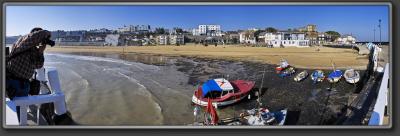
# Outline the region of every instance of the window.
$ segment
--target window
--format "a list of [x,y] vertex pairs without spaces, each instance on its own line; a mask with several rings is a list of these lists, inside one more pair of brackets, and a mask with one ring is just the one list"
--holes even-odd
[[221,95],[221,97],[227,94],[229,92],[227,91],[223,91]]

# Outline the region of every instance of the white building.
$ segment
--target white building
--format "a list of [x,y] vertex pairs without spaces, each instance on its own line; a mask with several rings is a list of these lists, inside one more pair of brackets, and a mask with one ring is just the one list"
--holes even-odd
[[220,25],[200,25],[199,24],[198,29],[193,29],[192,32],[193,35],[198,35],[196,36],[200,35],[215,36],[221,36],[222,34],[221,28]]
[[151,30],[151,29],[150,25],[128,25],[130,26],[125,26],[121,28],[118,28],[117,32],[118,31],[120,33],[125,33],[136,32],[140,32],[147,31],[147,32]]
[[120,35],[118,34],[108,34],[105,38],[105,44],[113,46],[117,46],[119,45],[119,41]]
[[184,37],[183,35],[161,35],[157,36],[157,44],[162,45],[174,45],[178,44],[181,45],[185,44]]
[[350,35],[343,35],[343,36],[337,39],[336,40],[337,43],[340,44],[355,44],[356,40],[355,37],[354,37]]
[[156,40],[157,44],[162,45],[168,45],[169,43],[169,36],[167,35],[161,35],[157,36],[157,42]]
[[256,44],[256,37],[254,33],[255,33],[255,31],[249,30],[241,32],[239,34],[239,41],[240,43],[249,44]]
[[170,40],[170,44],[174,45],[178,44],[181,45],[185,44],[184,40],[184,36],[182,35],[170,35],[169,40]]
[[274,47],[282,47],[280,46],[289,47],[308,47],[309,45],[309,39],[308,41],[305,37],[305,33],[299,32],[291,32],[281,31],[276,33],[264,32],[259,34],[259,38],[260,40],[268,45],[272,45]]

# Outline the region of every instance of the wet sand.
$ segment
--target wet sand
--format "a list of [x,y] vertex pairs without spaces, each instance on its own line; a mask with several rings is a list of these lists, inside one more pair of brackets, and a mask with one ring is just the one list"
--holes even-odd
[[[309,78],[301,82],[293,82],[293,76],[283,78],[279,77],[274,71],[275,65],[253,62],[255,61],[239,61],[219,59],[192,57],[170,56],[142,54],[138,53],[128,53],[122,54],[118,53],[90,52],[69,52],[68,54],[79,56],[95,56],[103,58],[109,58],[131,62],[138,63],[141,68],[142,64],[151,69],[156,68],[161,70],[159,72],[145,71],[137,71],[129,65],[126,69],[114,64],[110,64],[100,63],[99,66],[105,65],[110,68],[119,68],[131,74],[127,74],[128,77],[134,78],[143,85],[149,93],[146,97],[140,95],[128,97],[127,91],[137,91],[136,88],[130,88],[131,82],[125,82],[126,78],[116,77],[111,79],[107,79],[111,84],[92,87],[90,95],[79,96],[83,94],[83,91],[77,96],[78,91],[67,93],[67,103],[72,115],[76,121],[84,125],[119,125],[123,124],[128,125],[185,125],[193,123],[194,118],[193,113],[193,105],[191,105],[191,96],[196,87],[208,79],[218,77],[228,77],[229,80],[239,79],[243,79],[256,81],[255,91],[261,86],[262,70],[266,69],[262,93],[262,104],[272,110],[288,109],[290,113],[288,120],[290,125],[307,125],[334,124],[336,118],[340,115],[355,87],[347,83],[343,79],[338,83],[333,85],[331,90],[327,89],[332,86],[326,81],[314,85]],[[217,111],[221,118],[237,116],[244,110],[253,108],[256,104],[255,97],[253,97],[249,100],[246,99],[235,105],[224,107],[220,107]],[[91,75],[80,78],[88,78],[87,81],[92,81],[100,82],[105,80],[106,78],[100,76],[110,71],[98,72],[89,70],[83,73]],[[66,76],[62,82],[64,91],[80,89],[74,89],[77,79],[68,79],[68,73],[63,73],[59,77]],[[116,94],[109,91],[103,91],[116,89],[123,94],[110,97],[107,93]],[[161,110],[152,109],[154,104],[158,104]],[[102,120],[103,116],[110,116],[108,120]],[[84,110],[93,105],[94,110]],[[315,69],[307,69],[310,74]],[[76,68],[75,71],[81,71],[82,68]],[[111,102],[119,105],[107,104]],[[87,104],[82,106],[82,101]],[[64,85],[66,81],[70,85]],[[92,100],[88,103],[86,99]],[[297,69],[298,72],[304,69]],[[96,86],[92,82],[91,86]],[[325,70],[326,73],[331,70]],[[60,67],[62,65],[54,65]]]

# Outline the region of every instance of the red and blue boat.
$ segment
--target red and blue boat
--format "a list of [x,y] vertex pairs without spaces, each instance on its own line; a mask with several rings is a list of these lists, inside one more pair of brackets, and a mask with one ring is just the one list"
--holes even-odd
[[247,96],[248,96],[255,84],[255,81],[237,80],[229,81],[223,78],[217,78],[219,79],[215,79],[207,80],[205,83],[198,87],[198,88],[194,93],[193,97],[192,98],[192,102],[198,105],[205,106],[207,106],[209,102],[208,103],[209,98],[213,105],[217,106],[215,107],[222,106],[226,106],[238,102]]

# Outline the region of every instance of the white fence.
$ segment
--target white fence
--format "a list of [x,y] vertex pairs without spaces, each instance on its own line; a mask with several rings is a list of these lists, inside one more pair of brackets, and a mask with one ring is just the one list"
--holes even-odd
[[383,122],[385,114],[385,107],[387,106],[388,102],[388,92],[389,86],[388,88],[389,78],[389,64],[388,62],[385,66],[384,74],[382,78],[381,84],[379,90],[377,99],[372,113],[369,121],[368,125],[383,125]]
[[[54,104],[55,112],[56,115],[61,115],[66,113],[67,112],[66,108],[65,99],[64,93],[62,92],[59,80],[57,69],[53,68],[42,68],[35,70],[38,72],[37,76],[37,80],[38,80],[50,86],[51,94],[41,94],[32,96],[20,97],[16,97],[12,100],[6,99],[6,125],[27,125],[27,111],[30,105],[40,105],[46,103],[52,103]],[[18,123],[18,120],[16,110],[16,106],[20,106],[20,120]],[[43,92],[42,89],[41,92]]]

